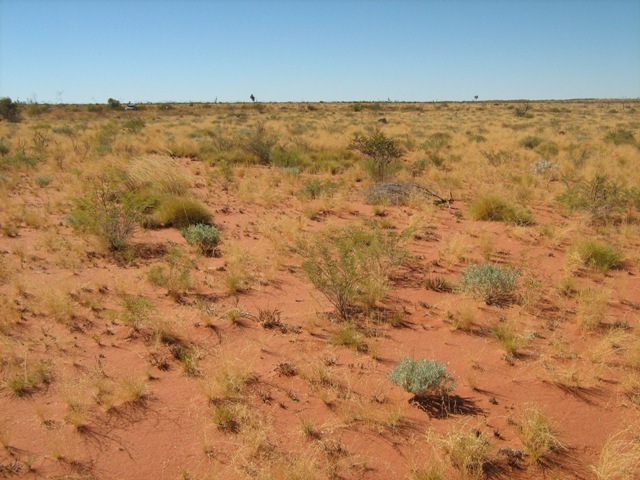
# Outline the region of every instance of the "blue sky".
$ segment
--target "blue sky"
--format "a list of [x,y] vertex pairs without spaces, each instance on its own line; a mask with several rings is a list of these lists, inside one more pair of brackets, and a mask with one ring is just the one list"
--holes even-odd
[[109,96],[124,101],[248,101],[252,92],[261,101],[334,101],[379,100],[413,101],[495,99],[640,98],[640,0],[478,0],[474,1],[332,0],[127,0],[0,0],[0,96],[54,103],[105,103]]

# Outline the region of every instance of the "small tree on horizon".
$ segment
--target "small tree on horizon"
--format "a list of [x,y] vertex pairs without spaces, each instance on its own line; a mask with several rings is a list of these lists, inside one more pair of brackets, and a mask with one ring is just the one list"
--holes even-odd
[[111,98],[110,97],[107,101],[108,106],[112,109],[117,109],[121,107],[121,102],[115,99]]
[[14,102],[8,97],[0,98],[0,116],[6,120],[10,122],[17,122],[20,120],[19,115],[19,107],[18,102]]

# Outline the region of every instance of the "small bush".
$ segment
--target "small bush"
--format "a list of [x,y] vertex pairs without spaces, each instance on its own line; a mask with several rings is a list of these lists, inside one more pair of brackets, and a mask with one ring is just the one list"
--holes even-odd
[[182,235],[188,243],[196,246],[203,255],[208,256],[215,256],[217,247],[220,240],[220,232],[216,227],[204,224],[195,224],[181,230]]
[[404,261],[407,252],[400,245],[400,237],[384,233],[376,229],[370,230],[354,226],[338,230],[329,231],[299,244],[298,251],[303,258],[302,266],[310,281],[330,302],[337,310],[341,319],[347,319],[359,304],[369,309],[379,300],[384,297],[388,289],[388,278],[394,268]]
[[586,266],[597,270],[601,272],[605,272],[611,269],[617,269],[621,268],[622,262],[622,255],[616,247],[606,242],[598,240],[587,240],[580,243],[576,246],[576,251],[582,263]]
[[171,227],[182,229],[191,225],[202,224],[210,224],[212,219],[212,214],[206,206],[197,200],[192,198],[172,195],[168,195],[160,199],[152,214],[147,217],[145,225],[152,228]]
[[52,180],[53,182],[53,177],[52,177],[48,175],[39,175],[34,178],[34,180],[38,187],[43,188],[51,184]]
[[121,125],[126,132],[134,134],[140,133],[147,123],[141,118],[132,118],[126,121]]
[[538,145],[534,150],[544,158],[549,158],[557,156],[559,151],[558,146],[555,142],[548,141],[544,141]]
[[386,136],[380,129],[377,128],[367,135],[361,132],[356,132],[353,136],[349,148],[358,151],[367,158],[366,167],[367,171],[375,182],[384,182],[390,180],[401,167],[399,161],[403,154],[403,151],[398,140]]
[[593,220],[608,222],[612,215],[622,213],[628,208],[639,208],[640,204],[636,202],[640,197],[636,197],[637,193],[633,188],[627,190],[616,181],[605,174],[596,174],[594,178],[586,182],[578,182],[570,186],[557,199],[565,206],[568,213],[578,210],[584,210],[590,214]]
[[519,144],[523,147],[530,150],[533,150],[544,142],[544,139],[540,137],[534,136],[528,136],[520,140]]
[[4,138],[0,138],[0,156],[4,157],[5,156],[10,152],[10,148],[8,144],[6,142]]
[[28,155],[24,152],[18,151],[11,155],[5,156],[0,159],[0,170],[6,170],[15,168],[28,167],[33,167],[37,165],[42,160],[40,156]]
[[123,189],[118,179],[108,175],[99,175],[93,183],[91,193],[84,198],[77,200],[77,207],[69,216],[68,221],[74,228],[88,231],[96,235],[105,242],[111,251],[120,251],[127,248],[129,239],[141,221],[145,206],[136,202],[127,190]]
[[604,140],[605,142],[612,143],[615,145],[621,145],[626,144],[635,145],[636,143],[635,137],[633,132],[629,130],[619,128],[609,132],[605,135]]
[[328,196],[332,196],[337,189],[340,185],[337,183],[329,181],[322,181],[318,179],[314,179],[305,183],[300,190],[300,195],[305,198],[310,199],[314,199],[318,198],[323,195]]
[[495,304],[500,305],[514,302],[514,296],[517,289],[517,278],[521,275],[518,271],[512,268],[505,268],[488,264],[473,264],[462,272],[463,277],[461,283],[461,288],[464,292],[469,293],[484,300],[489,305]]
[[432,395],[438,395],[443,396],[449,393],[455,389],[456,383],[451,374],[447,373],[447,366],[435,360],[431,360],[423,359],[419,361],[409,358],[405,358],[388,374],[388,378],[395,384],[400,386],[406,391],[420,397],[426,397]]
[[14,102],[8,97],[0,98],[0,117],[1,117],[10,122],[20,122],[19,111],[19,107],[18,102]]
[[526,226],[533,225],[535,222],[532,214],[527,210],[507,201],[496,195],[490,194],[486,194],[479,197],[470,205],[469,212],[472,218],[476,220],[489,221],[500,221],[515,225]]
[[238,142],[241,149],[255,156],[260,164],[266,165],[270,163],[272,151],[277,143],[277,139],[268,131],[263,123],[259,122],[255,127],[249,130],[245,130],[242,134]]
[[339,328],[335,333],[331,341],[332,344],[345,346],[351,348],[356,351],[362,353],[368,353],[369,347],[362,335],[354,324],[349,323]]

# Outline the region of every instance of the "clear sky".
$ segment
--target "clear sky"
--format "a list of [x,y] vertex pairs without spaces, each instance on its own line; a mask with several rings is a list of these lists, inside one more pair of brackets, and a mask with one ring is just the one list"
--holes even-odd
[[413,101],[497,99],[640,98],[640,0],[439,0],[261,0],[0,0],[0,95],[16,100],[55,103],[105,103],[110,96],[123,102],[198,101],[248,101],[251,93],[260,101],[335,101],[378,100]]

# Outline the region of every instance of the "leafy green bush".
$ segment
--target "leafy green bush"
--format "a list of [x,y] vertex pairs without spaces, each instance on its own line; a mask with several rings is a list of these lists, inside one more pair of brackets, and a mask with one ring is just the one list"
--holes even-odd
[[606,242],[598,240],[587,240],[579,243],[576,247],[576,251],[581,261],[585,266],[593,268],[602,272],[605,272],[611,269],[617,269],[621,268],[622,262],[622,256],[619,250],[614,246]]
[[419,361],[409,358],[405,358],[397,364],[395,368],[387,376],[392,382],[401,387],[407,392],[412,393],[418,397],[424,397],[432,395],[446,395],[455,389],[456,383],[451,374],[447,373],[447,366],[435,360],[431,360],[423,359]]
[[403,156],[403,151],[398,140],[387,137],[378,127],[370,133],[366,134],[359,132],[354,133],[349,148],[358,151],[367,158],[366,169],[375,182],[383,182],[391,179],[401,166],[399,159]]
[[194,224],[196,225],[191,225],[181,230],[182,235],[188,243],[196,246],[204,256],[215,256],[217,247],[220,240],[220,232],[216,227],[204,224]]
[[146,217],[145,226],[153,228],[172,227],[182,229],[191,225],[202,224],[210,224],[212,219],[212,214],[206,206],[196,199],[187,197],[172,195],[168,195],[161,198],[151,214]]
[[385,296],[389,288],[388,279],[394,267],[403,262],[407,253],[400,243],[401,237],[373,229],[352,226],[341,229],[328,231],[300,243],[297,250],[303,258],[302,267],[311,282],[330,302],[337,310],[341,319],[347,319],[360,304],[369,309]]
[[518,271],[510,267],[502,267],[484,263],[486,264],[474,264],[462,271],[461,290],[474,296],[482,299],[489,305],[493,304],[500,305],[510,303],[514,301],[514,295],[517,289],[517,278],[521,275]]
[[491,221],[501,221],[511,224],[525,226],[531,225],[535,223],[533,216],[528,210],[509,202],[494,194],[485,194],[480,196],[470,205],[469,212],[471,217],[476,220]]

